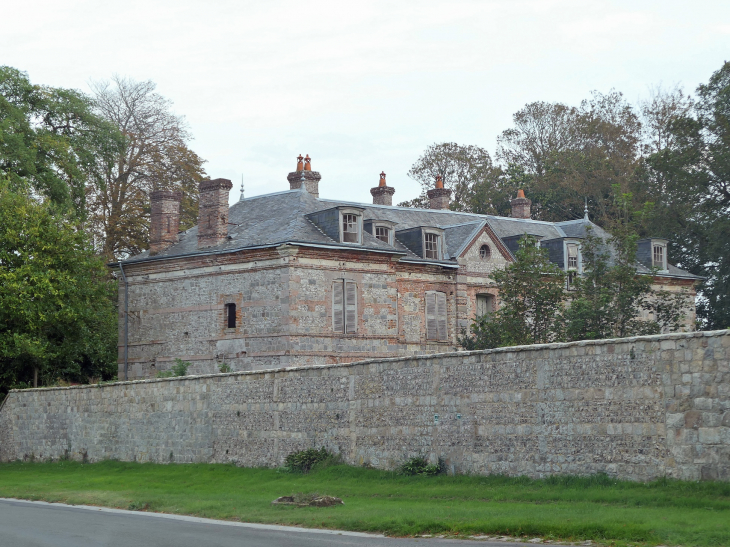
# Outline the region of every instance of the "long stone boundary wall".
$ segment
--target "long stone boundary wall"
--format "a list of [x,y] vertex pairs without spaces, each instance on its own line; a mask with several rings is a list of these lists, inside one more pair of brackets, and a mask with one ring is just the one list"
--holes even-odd
[[663,476],[694,480],[707,479],[730,480],[730,330],[520,347],[287,369],[117,383],[105,385],[11,391],[0,413],[0,460],[73,458],[91,461],[106,459],[164,462],[231,462],[246,466],[278,466],[289,453],[306,448],[324,446],[341,453],[347,462],[390,469],[411,456],[443,457],[453,472],[539,476],[604,472],[624,479],[645,480]]

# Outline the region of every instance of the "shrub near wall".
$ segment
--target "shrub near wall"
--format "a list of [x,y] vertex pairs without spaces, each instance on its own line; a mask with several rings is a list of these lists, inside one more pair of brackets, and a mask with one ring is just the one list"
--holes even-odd
[[240,465],[280,466],[289,453],[322,446],[341,454],[346,462],[394,469],[410,457],[425,456],[433,464],[442,456],[448,471],[536,476],[605,472],[622,478],[645,480],[664,475],[686,479],[730,479],[730,331],[719,331],[498,349],[259,372],[250,372],[11,392],[0,415],[0,459],[46,458],[109,459],[167,462],[234,462]]

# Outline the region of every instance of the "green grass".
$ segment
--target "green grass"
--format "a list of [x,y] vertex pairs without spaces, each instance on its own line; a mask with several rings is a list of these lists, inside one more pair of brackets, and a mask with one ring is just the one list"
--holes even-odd
[[[106,462],[91,464],[64,461],[55,463],[21,462],[0,464],[0,496],[193,515],[212,518],[383,533],[396,536],[439,534],[462,536],[482,534],[533,537],[571,541],[590,540],[610,545],[730,546],[730,484],[713,482],[697,483],[661,480],[646,484],[613,480],[605,476],[580,477],[557,477],[541,480],[523,478],[462,476],[406,477],[383,471],[335,465],[303,475],[268,469],[251,469],[209,464],[171,465]],[[327,508],[306,508],[270,505],[275,498],[300,492],[341,496],[346,505]]]

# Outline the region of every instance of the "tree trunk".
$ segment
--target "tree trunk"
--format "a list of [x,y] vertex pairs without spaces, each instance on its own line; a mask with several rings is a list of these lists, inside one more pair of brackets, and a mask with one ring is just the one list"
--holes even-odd
[[38,387],[38,368],[36,367],[34,367],[33,372],[33,387],[36,388]]

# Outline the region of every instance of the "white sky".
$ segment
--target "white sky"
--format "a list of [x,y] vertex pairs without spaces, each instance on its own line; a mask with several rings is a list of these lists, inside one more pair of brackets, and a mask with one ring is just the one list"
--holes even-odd
[[156,82],[160,93],[173,101],[176,113],[185,115],[195,139],[191,147],[206,160],[209,175],[233,180],[232,202],[236,201],[242,174],[248,196],[288,189],[286,174],[294,170],[298,153],[312,155],[314,169],[322,173],[321,197],[370,202],[369,188],[377,185],[379,172],[385,169],[396,202],[417,197],[420,187],[405,174],[428,144],[447,141],[483,146],[494,154],[497,134],[511,125],[511,115],[526,103],[539,100],[576,104],[594,89],[605,92],[615,87],[633,102],[647,96],[652,85],[681,85],[688,92],[707,80],[730,54],[730,1],[646,1],[553,0],[409,1],[193,1],[5,0],[0,7],[0,62],[28,72],[32,82],[89,91],[88,82],[116,74]]

